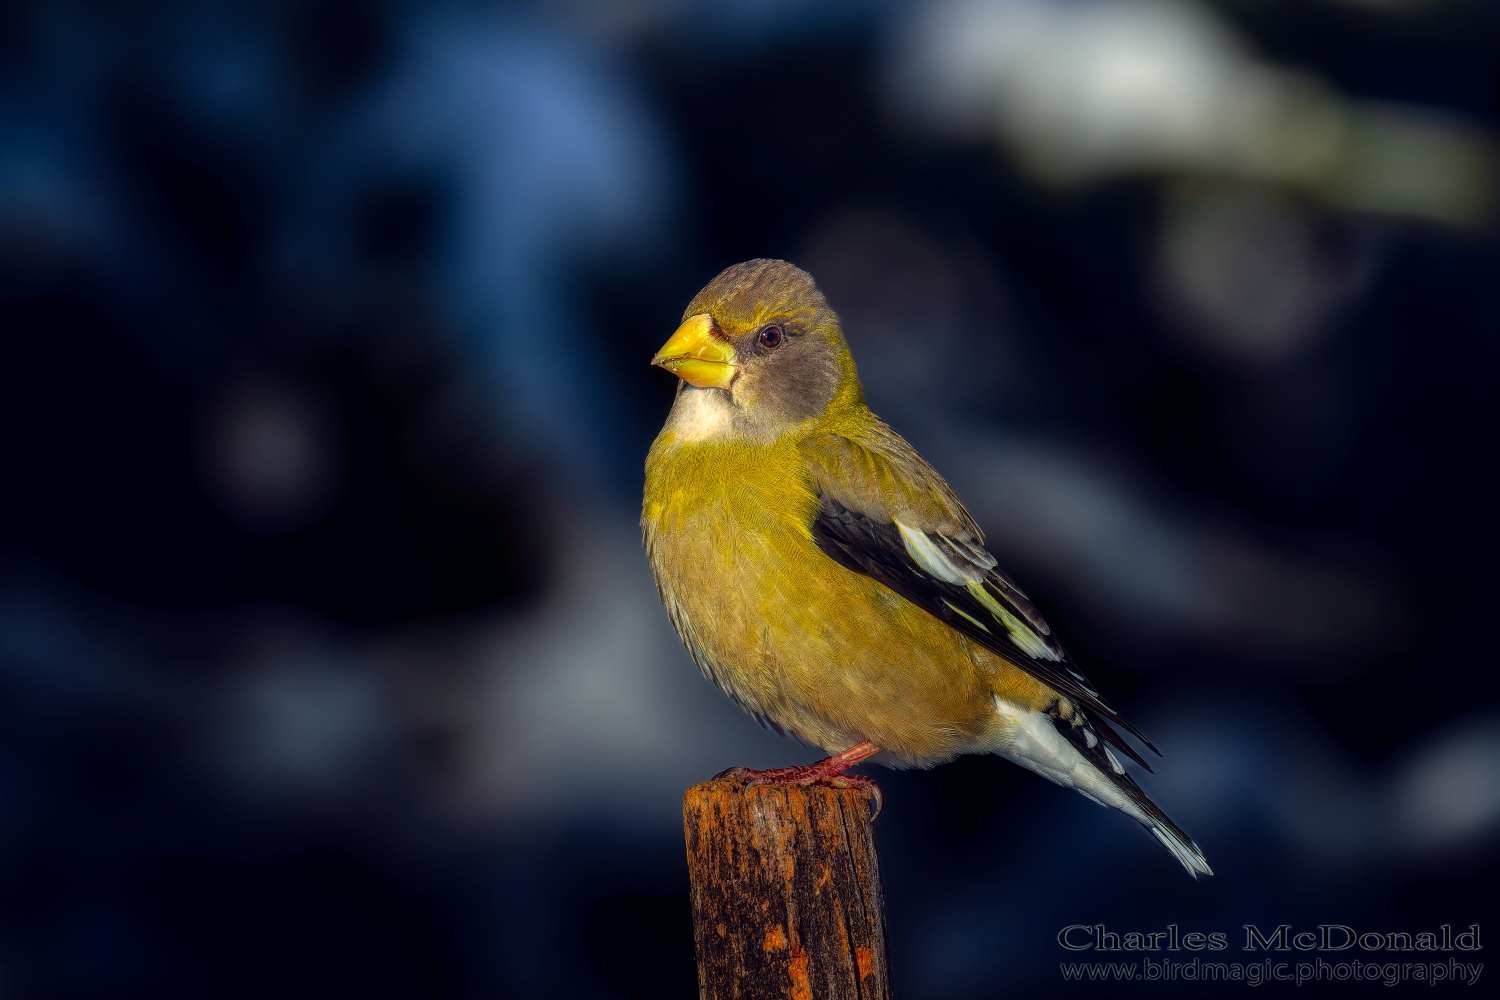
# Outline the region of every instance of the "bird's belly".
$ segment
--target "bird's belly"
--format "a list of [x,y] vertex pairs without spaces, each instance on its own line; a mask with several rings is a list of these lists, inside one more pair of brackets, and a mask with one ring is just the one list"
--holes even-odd
[[991,683],[999,662],[935,619],[869,577],[849,571],[825,555],[797,522],[761,522],[751,531],[733,512],[720,509],[647,525],[653,568],[672,619],[704,672],[746,709],[830,753],[869,739],[909,764],[930,764],[981,748],[995,719]]

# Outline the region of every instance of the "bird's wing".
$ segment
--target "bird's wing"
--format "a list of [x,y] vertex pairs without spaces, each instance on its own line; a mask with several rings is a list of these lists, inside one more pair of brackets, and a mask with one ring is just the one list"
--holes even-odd
[[820,549],[846,568],[870,576],[971,639],[1088,709],[1100,736],[1149,769],[1144,760],[1107,723],[1117,723],[1159,754],[1149,740],[1107,703],[1065,652],[1032,602],[983,547],[983,535],[949,486],[912,447],[878,419],[874,425],[851,432],[814,434],[800,444],[821,501],[811,528]]

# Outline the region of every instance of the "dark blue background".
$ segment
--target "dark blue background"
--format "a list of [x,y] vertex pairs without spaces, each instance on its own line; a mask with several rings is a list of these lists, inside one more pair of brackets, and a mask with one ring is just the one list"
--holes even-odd
[[[1162,161],[1063,182],[1037,175],[1012,136],[956,131],[911,110],[891,81],[920,5],[686,0],[679,3],[19,2],[0,12],[0,991],[9,997],[687,997],[695,990],[677,801],[682,788],[731,764],[784,765],[816,753],[762,733],[696,676],[661,614],[634,534],[643,459],[673,389],[647,362],[695,291],[723,267],[754,256],[784,257],[812,270],[843,317],[873,404],[948,475],[1080,663],[1166,753],[1147,789],[1197,838],[1218,874],[1195,884],[1137,827],[994,757],[879,777],[887,799],[880,835],[897,993],[911,997],[1055,996],[1061,926],[1228,931],[1234,961],[1247,923],[1416,931],[1492,918],[1500,808],[1494,457],[1500,415],[1500,248],[1491,219],[1348,205],[1332,187]],[[1500,22],[1481,0],[1381,4],[1249,1],[1202,7],[1254,63],[1308,72],[1343,108],[1419,109],[1478,142],[1480,187],[1494,190]],[[1232,299],[1227,313],[1186,308],[1173,246]],[[1283,346],[1264,349],[1234,324],[1285,288],[1304,312],[1249,327]]]

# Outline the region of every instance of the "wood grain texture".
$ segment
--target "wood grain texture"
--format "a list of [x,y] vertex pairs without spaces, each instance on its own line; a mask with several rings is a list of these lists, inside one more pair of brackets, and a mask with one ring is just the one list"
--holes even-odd
[[727,781],[711,781],[689,788],[684,799],[684,819],[701,998],[705,1000],[889,1000],[889,984],[885,919],[873,826],[874,796],[860,789],[813,786],[743,785]]

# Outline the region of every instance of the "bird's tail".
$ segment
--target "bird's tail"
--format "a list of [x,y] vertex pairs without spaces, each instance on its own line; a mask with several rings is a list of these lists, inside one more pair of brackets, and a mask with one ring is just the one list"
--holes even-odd
[[1117,800],[1100,803],[1120,809],[1140,821],[1184,867],[1194,877],[1213,874],[1202,852],[1193,840],[1156,805],[1130,776],[1105,741],[1090,737],[1090,725],[1085,719],[1082,725],[1075,726],[1059,721],[1056,726],[1077,752],[1107,781],[1116,796],[1099,796],[1097,792],[1105,788],[1086,789],[1080,785],[1078,789],[1096,800],[1107,797]]
[[1143,824],[1163,844],[1193,877],[1213,874],[1199,847],[1137,785],[1098,730],[1081,712],[1066,720],[1010,704],[997,695],[995,701],[997,713],[1006,719],[1005,736],[996,751],[1056,783],[1073,788],[1099,804],[1121,810]]
[[1141,821],[1149,830],[1177,859],[1195,879],[1199,874],[1208,875],[1214,874],[1202,852],[1195,842],[1140,790],[1133,780],[1126,776],[1124,780],[1134,792],[1133,801],[1145,816]]

